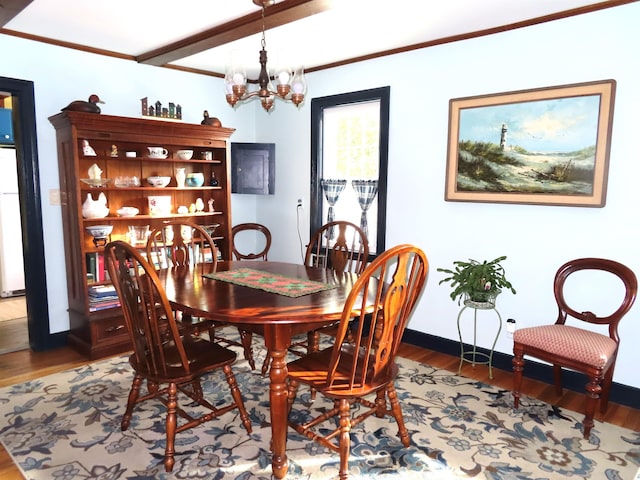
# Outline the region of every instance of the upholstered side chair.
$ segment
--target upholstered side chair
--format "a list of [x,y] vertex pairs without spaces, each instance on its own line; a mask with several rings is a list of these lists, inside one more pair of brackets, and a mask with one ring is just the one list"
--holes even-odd
[[[562,393],[562,368],[584,373],[587,377],[585,416],[583,422],[583,435],[587,440],[594,424],[593,419],[598,401],[601,413],[606,413],[620,340],[618,330],[619,323],[634,303],[637,293],[637,280],[635,274],[626,266],[615,261],[598,258],[580,258],[565,263],[556,272],[553,285],[553,290],[559,313],[554,324],[517,329],[514,333],[513,384],[514,406],[518,409],[525,362],[524,356],[540,359],[553,365],[555,390],[559,397]],[[607,313],[599,314],[575,305],[576,300],[569,293],[568,285],[575,287],[575,281],[602,282],[603,290],[608,286],[610,278],[592,277],[599,272],[620,282],[622,287],[621,302],[612,304]],[[612,296],[607,295],[606,301],[610,303]],[[597,333],[598,327],[605,332]]]

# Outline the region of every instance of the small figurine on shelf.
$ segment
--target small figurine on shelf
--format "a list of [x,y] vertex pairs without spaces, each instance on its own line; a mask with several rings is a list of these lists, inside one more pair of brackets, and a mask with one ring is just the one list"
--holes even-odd
[[216,127],[221,127],[222,125],[219,119],[215,117],[209,117],[209,114],[207,110],[204,110],[203,115],[203,119],[201,122],[202,125],[210,125]]
[[219,184],[219,183],[216,177],[215,172],[212,172],[212,174],[210,182],[210,186],[218,186]]
[[145,97],[141,99],[141,107],[142,115],[145,116],[147,115],[149,111],[148,108],[148,97]]
[[213,213],[214,211],[214,202],[213,198],[212,198],[208,200],[208,206],[209,212]]
[[100,108],[97,104],[105,104],[96,94],[89,95],[88,101],[78,100],[72,102],[68,105],[60,110],[65,111],[77,111],[89,113],[94,113],[98,114],[102,112]]
[[88,169],[88,173],[89,179],[96,180],[100,180],[103,172],[97,164],[94,164]]
[[116,145],[112,145],[111,147],[111,151],[110,156],[113,157],[118,157],[118,149]]
[[204,209],[204,203],[202,199],[203,198],[197,198],[195,204],[195,208],[197,212],[202,212]]
[[82,145],[83,155],[86,156],[96,156],[96,153],[94,149],[90,146],[89,142],[86,139],[82,141]]
[[176,107],[176,118],[178,119],[182,119],[182,108],[180,104],[177,104]]
[[189,213],[195,213],[196,211],[196,207],[195,203],[192,203],[189,207]]
[[162,115],[162,105],[160,101],[158,99],[155,104],[155,116],[159,117],[160,116]]

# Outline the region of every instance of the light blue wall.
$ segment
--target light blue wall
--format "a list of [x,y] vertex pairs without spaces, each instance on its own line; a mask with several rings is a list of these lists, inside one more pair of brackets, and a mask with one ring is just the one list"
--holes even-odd
[[[640,18],[640,2],[523,29],[373,60],[307,75],[309,95],[315,97],[391,85],[389,174],[387,216],[387,246],[408,242],[417,244],[427,252],[432,268],[427,287],[409,328],[457,341],[456,317],[460,307],[449,299],[449,287],[437,283],[443,277],[434,269],[449,266],[455,259],[488,259],[507,254],[505,268],[519,294],[502,294],[497,304],[504,318],[515,317],[520,327],[554,321],[556,313],[550,284],[558,266],[573,257],[600,256],[622,261],[640,274],[634,195],[640,172],[637,143],[637,111],[640,104],[640,79],[636,49],[640,39],[635,19]],[[4,51],[1,75],[34,81],[41,183],[52,333],[68,329],[60,207],[48,205],[48,191],[59,187],[54,131],[47,119],[72,100],[98,93],[106,102],[103,113],[138,117],[140,98],[181,103],[186,121],[199,123],[203,109],[220,118],[224,125],[238,129],[231,140],[276,143],[276,193],[272,196],[233,195],[233,222],[258,221],[270,227],[274,237],[270,260],[299,261],[301,247],[308,239],[308,219],[296,220],[296,199],[303,198],[308,215],[310,163],[310,101],[299,109],[280,103],[267,115],[257,103],[232,110],[225,104],[219,79],[155,68],[0,35],[0,48]],[[462,97],[599,80],[613,78],[617,85],[606,208],[588,208],[444,202],[447,144],[449,99]],[[640,388],[636,370],[640,355],[634,344],[640,336],[637,305],[621,326],[622,343],[614,381]],[[491,343],[493,332],[482,323],[477,343],[485,347]],[[513,343],[504,333],[498,340],[497,350],[510,354]],[[590,295],[577,291],[578,300],[586,304]],[[607,314],[608,304],[588,308]]]
[[[556,313],[551,283],[556,269],[568,259],[584,256],[608,257],[625,263],[640,275],[639,237],[635,209],[638,202],[634,195],[640,176],[637,130],[640,101],[640,71],[636,62],[640,35],[636,21],[640,16],[640,2],[628,5],[536,26],[308,74],[308,91],[315,97],[391,85],[389,169],[386,246],[407,242],[418,244],[428,255],[432,269],[424,295],[408,328],[455,340],[459,339],[455,321],[460,307],[449,298],[449,286],[437,284],[443,276],[434,269],[451,266],[454,260],[491,259],[507,254],[506,272],[519,293],[503,293],[497,303],[503,318],[516,317],[519,327],[555,321]],[[617,84],[608,185],[607,205],[603,208],[590,208],[444,202],[444,192],[447,150],[449,100],[455,98],[600,80],[615,79]],[[256,217],[275,233],[270,260],[300,260],[300,244],[296,230],[295,203],[298,197],[309,202],[310,150],[310,101],[300,111],[280,103],[270,116],[257,112],[260,130],[256,132],[256,141],[275,141],[277,150],[276,195],[258,204]],[[616,381],[640,388],[640,379],[636,369],[640,359],[635,343],[640,338],[639,305],[635,306],[620,328],[622,343],[615,375]],[[478,344],[489,347],[495,334],[494,320],[480,318]],[[589,305],[589,293],[577,293],[580,303],[599,313],[610,313],[610,305]],[[512,353],[512,341],[503,330],[496,347],[500,352]],[[306,218],[301,229],[304,244],[309,237]]]

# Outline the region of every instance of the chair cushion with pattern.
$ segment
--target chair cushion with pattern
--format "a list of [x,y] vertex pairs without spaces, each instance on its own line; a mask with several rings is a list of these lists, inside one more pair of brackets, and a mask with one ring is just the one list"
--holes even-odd
[[555,325],[538,326],[519,329],[514,332],[514,342],[541,349],[564,358],[577,360],[583,363],[599,367],[603,367],[615,352],[617,347],[616,342],[607,336],[590,331],[566,325]]

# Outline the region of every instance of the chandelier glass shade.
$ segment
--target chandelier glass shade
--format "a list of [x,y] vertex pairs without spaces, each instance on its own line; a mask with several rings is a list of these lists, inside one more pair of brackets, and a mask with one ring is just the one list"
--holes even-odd
[[[272,77],[267,66],[267,56],[265,34],[265,6],[273,3],[268,1],[262,1],[262,39],[261,44],[262,48],[259,53],[260,71],[257,80],[249,80],[245,69],[232,58],[227,66],[224,78],[227,103],[233,107],[239,102],[243,102],[259,98],[264,109],[268,112],[274,107],[275,98],[292,103],[298,107],[304,100],[306,91],[306,83],[302,66],[293,70],[287,66],[281,66],[274,70]],[[248,90],[247,83],[257,83],[259,89],[251,91]],[[275,80],[276,86],[272,85]]]

